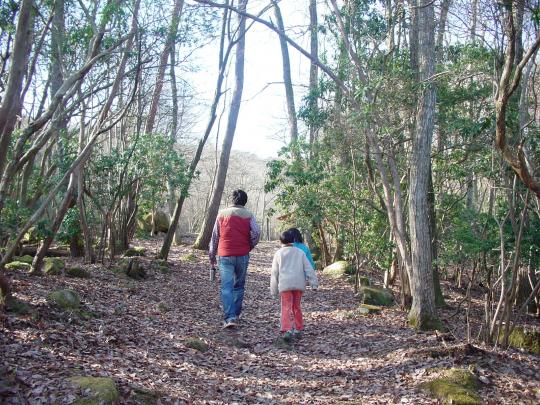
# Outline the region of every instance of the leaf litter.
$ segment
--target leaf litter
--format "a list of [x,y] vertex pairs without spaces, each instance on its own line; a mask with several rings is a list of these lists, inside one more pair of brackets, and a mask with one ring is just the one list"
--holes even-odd
[[[218,282],[209,282],[207,255],[184,245],[173,248],[169,259],[171,272],[150,271],[148,280],[134,281],[99,265],[84,265],[93,277],[89,279],[74,279],[61,276],[34,278],[20,271],[10,272],[16,297],[32,305],[32,313],[23,317],[4,313],[0,318],[0,402],[10,404],[73,403],[80,393],[68,380],[77,375],[113,378],[118,388],[122,404],[152,403],[161,404],[253,404],[325,404],[348,403],[377,404],[439,404],[422,387],[422,383],[434,378],[438,371],[450,367],[474,367],[481,380],[480,394],[486,403],[517,404],[535,404],[540,402],[540,375],[537,356],[511,350],[506,352],[484,349],[471,351],[447,350],[436,333],[418,333],[405,326],[406,313],[394,306],[374,315],[360,315],[355,312],[358,304],[351,285],[342,279],[328,279],[320,274],[320,289],[304,293],[303,306],[306,329],[302,339],[290,345],[277,345],[279,325],[279,302],[271,298],[269,292],[269,274],[275,243],[262,242],[252,254],[241,321],[237,329],[221,330],[221,311]],[[46,303],[47,294],[57,288],[71,288],[81,296],[84,314],[60,312]],[[155,240],[137,241],[150,252],[142,261],[150,261],[161,245]],[[190,254],[193,260],[180,260]]]

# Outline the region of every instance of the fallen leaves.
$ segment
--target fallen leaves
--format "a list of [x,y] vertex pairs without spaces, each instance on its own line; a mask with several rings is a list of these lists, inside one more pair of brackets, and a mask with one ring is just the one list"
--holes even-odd
[[[254,252],[250,265],[241,324],[234,331],[222,330],[219,285],[208,280],[206,254],[185,247],[175,248],[170,258],[171,272],[149,271],[148,279],[141,281],[128,280],[100,266],[84,266],[93,275],[92,279],[72,279],[60,276],[31,278],[21,272],[14,272],[14,284],[18,297],[32,305],[34,314],[26,317],[2,316],[0,339],[0,403],[73,403],[77,394],[66,380],[75,375],[113,378],[119,388],[122,403],[136,403],[145,399],[165,404],[184,403],[281,403],[332,404],[341,402],[378,404],[436,404],[435,400],[418,386],[433,377],[433,370],[451,367],[457,359],[453,352],[439,349],[442,340],[449,341],[448,337],[431,334],[419,334],[403,326],[404,313],[397,308],[386,308],[377,314],[354,316],[358,304],[351,287],[343,280],[322,278],[319,292],[307,291],[302,300],[306,326],[303,339],[285,348],[276,346],[279,329],[279,303],[268,294],[270,264],[276,245],[263,242]],[[513,352],[505,354],[485,352],[461,353],[458,361],[477,365],[483,396],[494,403],[536,403],[540,394],[537,388],[540,376],[534,356]],[[45,301],[48,292],[58,288],[70,288],[80,293],[84,312],[92,316],[67,315],[48,306]],[[141,242],[150,257],[159,247],[156,240]],[[189,254],[192,259],[184,262],[179,258]]]

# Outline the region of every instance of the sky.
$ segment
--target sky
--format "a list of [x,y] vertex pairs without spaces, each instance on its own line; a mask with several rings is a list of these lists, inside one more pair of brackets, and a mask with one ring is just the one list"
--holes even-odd
[[[247,151],[255,154],[262,158],[275,158],[289,136],[281,54],[278,36],[265,26],[255,22],[246,35],[245,74],[242,102],[233,144],[233,150]],[[295,101],[297,112],[309,80],[309,61],[294,49],[289,47],[292,80],[295,87]],[[292,0],[285,0],[280,3],[285,26],[290,27],[307,25],[309,21],[307,2],[299,2]],[[213,95],[216,73],[201,76],[200,71],[193,75],[194,84],[200,93],[201,100],[209,104]],[[202,49],[199,58],[202,70],[206,64],[209,72],[215,72],[217,49],[209,46]],[[203,115],[194,129],[195,132],[201,132],[206,124],[208,109]],[[230,102],[234,81],[232,70],[227,83],[229,89],[227,102]],[[253,1],[249,11],[259,10],[269,2]],[[226,112],[221,119],[220,143],[225,131],[227,116]],[[294,34],[290,34],[304,46],[307,46],[308,36],[301,38]],[[264,16],[275,21],[273,10],[269,10]],[[212,138],[211,142],[215,142],[215,130]]]

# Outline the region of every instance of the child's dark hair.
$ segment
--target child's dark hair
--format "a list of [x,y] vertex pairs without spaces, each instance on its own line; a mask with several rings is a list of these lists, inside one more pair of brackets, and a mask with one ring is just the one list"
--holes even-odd
[[292,233],[290,229],[285,231],[280,235],[280,242],[283,244],[292,244],[294,241],[293,233]]
[[245,206],[247,202],[248,198],[246,192],[240,189],[237,189],[233,191],[232,196],[232,201],[234,205],[238,205]]
[[291,228],[287,231],[290,231],[293,237],[293,242],[296,243],[303,243],[303,238],[301,232],[296,228]]

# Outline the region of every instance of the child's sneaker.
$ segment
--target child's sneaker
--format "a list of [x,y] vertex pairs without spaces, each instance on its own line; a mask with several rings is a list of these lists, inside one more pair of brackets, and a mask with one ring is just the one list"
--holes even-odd
[[293,330],[292,333],[293,338],[297,340],[301,340],[303,336],[303,332],[298,330]]
[[282,334],[282,338],[285,342],[290,343],[293,338],[294,334],[293,331],[286,331],[286,332]]

